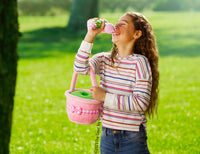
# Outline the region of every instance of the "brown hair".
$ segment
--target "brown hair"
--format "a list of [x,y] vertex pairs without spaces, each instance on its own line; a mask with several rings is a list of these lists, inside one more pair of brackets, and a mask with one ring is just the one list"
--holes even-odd
[[[126,15],[130,16],[132,19],[135,30],[141,30],[142,32],[142,36],[136,40],[134,45],[133,52],[133,53],[138,54],[145,55],[143,56],[147,57],[150,64],[151,69],[152,73],[152,85],[150,103],[148,108],[145,112],[150,118],[153,117],[155,111],[157,115],[158,97],[159,89],[158,91],[159,79],[158,62],[158,58],[159,56],[155,38],[153,32],[153,30],[150,24],[146,18],[142,15],[138,13],[133,12],[129,12],[124,15]],[[114,59],[117,60],[116,57],[118,51],[117,47],[114,43],[113,46],[111,54],[111,64],[114,68]]]

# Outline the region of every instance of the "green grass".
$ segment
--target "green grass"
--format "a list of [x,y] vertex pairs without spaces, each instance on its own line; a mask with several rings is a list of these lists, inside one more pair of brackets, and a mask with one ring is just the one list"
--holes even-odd
[[[28,153],[32,154],[45,153],[67,154],[86,153],[84,154],[92,153],[94,149],[94,142],[96,138],[96,124],[88,126],[75,124],[69,121],[65,109],[65,99],[64,92],[70,88],[70,83],[73,72],[73,67],[74,57],[81,42],[84,37],[84,33],[76,34],[71,33],[64,27],[68,20],[68,16],[61,16],[57,17],[19,17],[20,29],[23,35],[19,43],[18,51],[20,58],[18,64],[18,74],[13,118],[12,133],[10,148],[11,153],[15,154]],[[157,39],[160,55],[159,65],[160,75],[160,89],[158,113],[159,117],[148,121],[148,145],[151,153],[158,154],[200,153],[199,147],[200,139],[199,131],[200,127],[199,113],[200,105],[200,77],[199,73],[200,59],[200,21],[199,19],[200,13],[191,12],[175,13],[165,13],[145,12],[144,15],[148,18],[152,25]],[[93,53],[108,51],[112,48],[111,37],[107,34],[100,34],[94,42]],[[85,76],[79,76],[77,86],[81,88],[88,88],[91,84],[89,78]],[[114,24],[123,13],[113,14],[106,13],[100,15],[106,18]]]

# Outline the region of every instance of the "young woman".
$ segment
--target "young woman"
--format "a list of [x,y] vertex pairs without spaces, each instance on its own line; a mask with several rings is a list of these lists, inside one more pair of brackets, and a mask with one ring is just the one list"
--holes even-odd
[[147,144],[146,127],[147,119],[146,121],[146,116],[152,117],[157,108],[158,88],[159,75],[158,68],[158,53],[154,35],[151,25],[145,17],[139,13],[129,12],[121,17],[116,24],[114,33],[112,35],[113,48],[111,53],[101,53],[94,55],[90,60],[89,58],[94,40],[97,34],[99,34],[103,29],[105,23],[103,23],[101,27],[94,30],[89,30],[86,35],[81,45],[75,58],[74,70],[78,73],[83,74],[89,74],[89,65],[91,65],[95,71],[100,77],[100,87],[91,87],[90,89],[92,97],[97,100],[104,102],[101,117],[102,127],[100,148],[101,154],[112,154],[116,153],[121,154],[138,154],[149,153]]

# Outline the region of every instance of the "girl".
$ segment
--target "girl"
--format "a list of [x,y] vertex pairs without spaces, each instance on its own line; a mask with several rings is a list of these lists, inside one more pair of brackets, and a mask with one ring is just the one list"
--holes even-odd
[[94,40],[97,34],[98,34],[104,29],[105,22],[103,22],[102,26],[94,30],[88,30],[87,34],[82,42],[75,59],[74,69],[77,73],[84,74],[89,74],[89,64],[94,69],[96,74],[100,75],[100,83],[101,87],[90,87],[91,94],[94,99],[104,102],[101,116],[102,126],[100,148],[101,154],[112,154],[116,153],[121,154],[138,154],[149,153],[147,144],[146,127],[147,119],[146,121],[146,116],[152,117],[157,108],[158,86],[159,75],[158,68],[158,54],[155,39],[151,25],[145,17],[138,13],[128,12],[120,18],[115,26],[115,30],[112,36],[113,47],[111,53],[101,53],[94,55],[90,60],[89,58]]

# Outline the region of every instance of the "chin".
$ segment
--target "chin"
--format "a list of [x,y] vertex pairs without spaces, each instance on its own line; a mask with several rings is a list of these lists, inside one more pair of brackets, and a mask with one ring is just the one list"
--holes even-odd
[[116,44],[117,42],[118,41],[114,38],[112,38],[112,42]]

